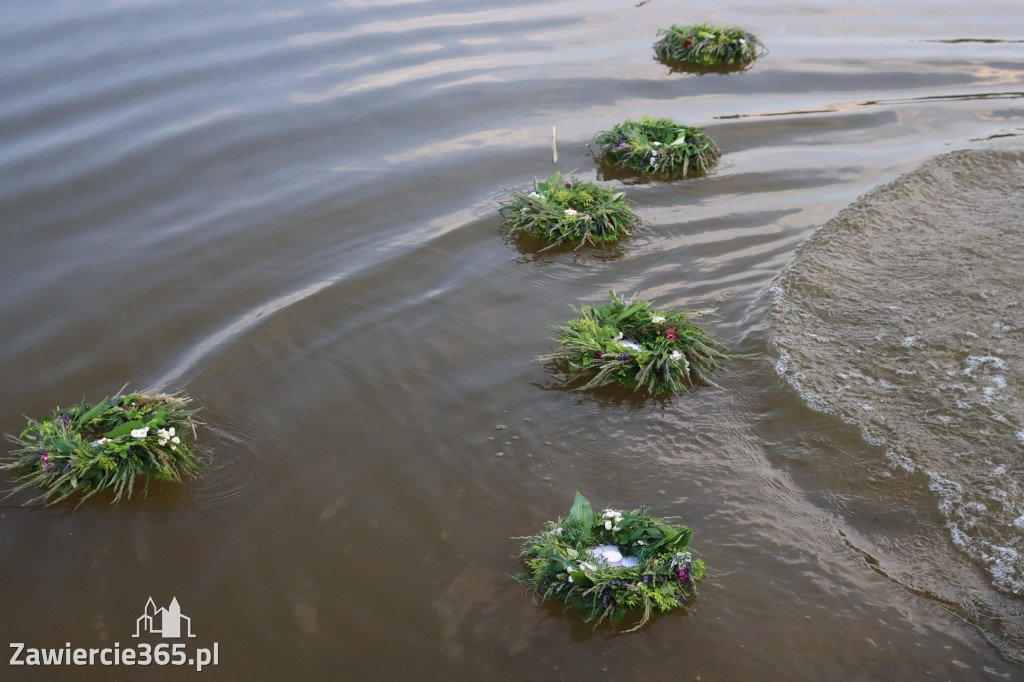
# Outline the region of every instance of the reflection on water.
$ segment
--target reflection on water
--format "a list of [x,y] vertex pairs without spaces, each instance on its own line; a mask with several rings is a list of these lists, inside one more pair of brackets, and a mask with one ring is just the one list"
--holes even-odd
[[[0,509],[0,545],[5,557],[3,638],[41,646],[125,644],[143,603],[179,601],[201,637],[220,642],[221,665],[202,672],[213,679],[582,679],[690,674],[708,679],[964,679],[1019,676],[1021,601],[1011,590],[1021,570],[995,547],[1017,550],[1015,480],[1016,332],[978,325],[945,349],[931,349],[940,320],[881,310],[877,321],[906,326],[875,343],[925,377],[924,358],[934,359],[928,427],[964,456],[924,461],[911,452],[865,443],[860,429],[814,411],[773,372],[767,290],[811,234],[859,196],[953,147],[991,148],[1020,134],[1023,62],[1012,22],[1015,2],[985,2],[962,8],[876,2],[710,8],[704,21],[749,27],[772,51],[742,73],[669,74],[651,53],[657,30],[681,21],[671,2],[510,3],[259,0],[255,3],[81,2],[0,4],[0,173],[0,314],[6,333],[0,346],[0,432],[19,432],[23,414],[45,414],[57,404],[155,384],[187,391],[201,405],[203,473],[188,486],[156,485],[130,504],[23,509],[15,496]],[[615,507],[646,503],[695,527],[698,547],[713,574],[693,614],[656,619],[634,636],[579,630],[573,615],[536,607],[508,576],[518,570],[515,540],[562,510],[576,488]],[[548,250],[502,238],[497,210],[505,187],[524,187],[556,170],[590,179],[602,174],[585,146],[596,132],[646,113],[704,127],[724,153],[705,177],[631,183],[628,192],[647,225],[613,249]],[[575,304],[599,302],[610,288],[679,308],[715,309],[706,327],[732,351],[743,354],[708,388],[669,400],[569,391],[534,358],[552,350],[548,332]],[[962,260],[980,279],[967,291],[1012,290],[1014,279],[981,285],[1004,267],[972,240]],[[966,310],[1016,325],[1009,294],[971,300]],[[852,366],[842,386],[880,392],[868,369]],[[2,679],[60,679],[60,671],[27,668],[0,672]],[[828,247],[826,283],[851,264]],[[939,177],[928,209],[951,200]],[[559,162],[552,164],[552,127],[557,125]]]

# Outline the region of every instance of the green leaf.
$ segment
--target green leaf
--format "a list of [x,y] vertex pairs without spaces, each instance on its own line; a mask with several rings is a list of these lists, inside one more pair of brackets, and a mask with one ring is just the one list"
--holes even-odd
[[647,305],[645,301],[638,301],[623,309],[613,318],[614,324],[618,325],[622,321],[626,319],[640,310],[644,309]]
[[668,549],[673,548],[677,551],[681,551],[687,547],[693,535],[693,529],[687,528],[681,530],[668,533],[660,542],[655,545],[655,549],[667,548]]
[[161,409],[157,412],[151,416],[146,420],[146,424],[152,427],[157,426],[166,426],[166,410]]
[[102,413],[109,405],[110,396],[106,397],[85,413],[78,418],[78,425],[81,426],[85,424]]
[[694,532],[692,528],[687,528],[682,531],[677,539],[671,544],[675,547],[677,551],[685,549],[689,544],[692,538]]
[[582,587],[590,587],[594,585],[594,581],[581,571],[570,571],[569,574],[573,579],[574,583]]
[[617,607],[613,613],[610,618],[610,621],[613,626],[617,626],[624,618],[628,611],[628,607]]
[[146,425],[141,421],[136,420],[124,423],[118,426],[104,434],[104,437],[113,439],[128,434],[133,430],[141,428]]
[[588,500],[576,490],[574,502],[570,510],[568,517],[568,521],[580,528],[585,529],[589,529],[593,522],[593,511],[591,505]]

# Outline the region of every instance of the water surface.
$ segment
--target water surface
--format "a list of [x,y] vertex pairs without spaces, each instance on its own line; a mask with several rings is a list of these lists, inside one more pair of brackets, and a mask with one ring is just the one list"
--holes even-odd
[[[202,475],[187,486],[152,486],[146,499],[26,510],[15,495],[0,510],[0,547],[5,555],[2,637],[31,646],[127,646],[148,597],[163,606],[176,596],[203,646],[219,643],[220,663],[201,672],[211,679],[630,679],[681,675],[704,679],[1013,679],[1021,676],[1022,598],[950,530],[949,498],[926,471],[952,476],[955,459],[933,451],[910,472],[839,413],[822,413],[778,373],[771,288],[808,238],[863,194],[951,150],[1020,149],[1024,61],[1014,2],[960,3],[749,3],[716,7],[660,2],[473,3],[452,1],[52,2],[0,7],[0,173],[1,432],[18,432],[27,416],[130,386],[185,390],[203,407]],[[694,543],[712,573],[693,612],[657,618],[637,634],[618,636],[533,602],[508,576],[518,570],[516,540],[567,509],[576,488],[604,507],[646,503],[697,528]],[[648,228],[616,248],[536,253],[501,239],[496,211],[505,187],[522,187],[557,170],[597,177],[585,143],[599,130],[643,113],[703,126],[725,153],[717,169],[701,179],[628,185]],[[551,350],[547,327],[570,315],[569,304],[600,302],[611,288],[671,306],[716,310],[707,328],[738,354],[715,386],[662,403],[568,392],[533,358]],[[761,36],[771,53],[742,74],[673,74],[650,51],[658,29],[690,20],[742,25]],[[1006,495],[1019,472],[1019,446],[999,430],[997,444],[976,458],[1003,464]],[[81,670],[6,667],[3,679],[81,679]],[[983,393],[1000,367],[983,361],[967,376]],[[1000,277],[1001,264],[971,256],[982,278]],[[195,672],[150,666],[144,677],[178,679]],[[1009,293],[986,303],[1013,324]],[[132,677],[137,670],[95,670],[97,679]],[[958,438],[969,432],[953,421],[935,427]],[[990,479],[959,483],[983,496]],[[552,164],[551,127],[557,125],[559,164]],[[1014,360],[981,346],[969,355]],[[983,521],[1013,532],[1003,513]],[[995,229],[1013,230],[1011,218],[994,216]],[[1019,427],[1008,404],[993,409]]]

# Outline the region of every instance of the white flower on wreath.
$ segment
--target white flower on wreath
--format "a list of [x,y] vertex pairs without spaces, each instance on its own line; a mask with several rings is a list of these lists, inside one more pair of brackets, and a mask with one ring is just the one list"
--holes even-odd
[[569,208],[564,210],[564,214],[570,216],[574,216],[578,214],[579,213],[575,209]]
[[138,429],[134,429],[130,432],[132,437],[141,439],[146,438],[149,430],[149,426],[145,426]]
[[653,322],[651,323],[660,324],[666,322],[666,318],[662,316],[653,316],[651,320]]
[[104,445],[109,442],[112,442],[112,439],[104,437],[101,437],[100,439],[93,441],[93,445],[100,446]]
[[540,197],[540,196],[535,190],[528,195],[528,198],[535,199]]
[[658,151],[656,150],[651,150],[651,152],[650,153],[652,157],[656,157],[658,155]]
[[683,354],[680,351],[676,350],[670,354],[670,360],[677,362],[682,361],[684,373],[689,373],[690,369],[690,364]]
[[662,143],[659,141],[653,141],[652,144],[654,146],[661,146]]
[[620,526],[618,525],[621,521],[623,517],[621,512],[617,510],[606,509],[603,514],[603,518],[605,518],[605,529],[617,531],[621,530]]

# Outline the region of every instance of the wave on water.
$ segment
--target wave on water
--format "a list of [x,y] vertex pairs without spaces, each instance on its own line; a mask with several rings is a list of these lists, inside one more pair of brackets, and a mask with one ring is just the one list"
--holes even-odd
[[870,443],[884,447],[894,466],[926,474],[955,544],[987,569],[996,588],[1024,596],[1024,372],[1024,268],[1020,266],[1024,243],[1020,222],[1024,201],[1024,152],[1017,150],[956,151],[931,159],[916,170],[865,195],[814,234],[773,287],[774,345],[780,357],[776,371],[799,391],[810,406],[857,425]]

